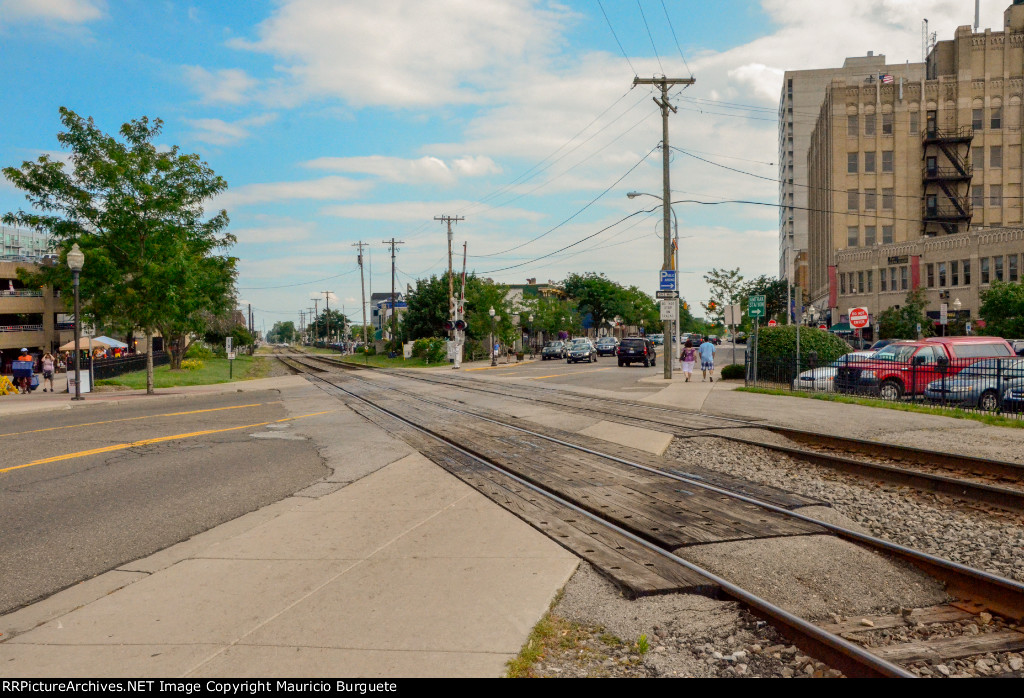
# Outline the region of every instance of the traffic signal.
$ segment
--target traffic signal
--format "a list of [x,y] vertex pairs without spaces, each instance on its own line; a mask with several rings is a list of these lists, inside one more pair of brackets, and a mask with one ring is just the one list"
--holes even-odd
[[450,320],[446,320],[443,326],[446,331],[451,331],[456,329],[456,323]]
[[717,305],[714,301],[710,301],[708,304],[708,310],[712,312],[716,310],[717,306]]
[[683,310],[688,310],[688,303],[684,302],[683,302],[682,306]]
[[454,324],[454,329],[461,331],[465,331],[468,327],[467,323],[463,320],[459,319]]

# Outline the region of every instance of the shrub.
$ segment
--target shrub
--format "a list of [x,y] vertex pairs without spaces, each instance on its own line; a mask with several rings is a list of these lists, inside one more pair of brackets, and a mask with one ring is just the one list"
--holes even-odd
[[192,371],[202,369],[205,363],[201,360],[193,358],[184,359],[181,364],[181,369]]
[[[757,368],[759,377],[775,376],[779,380],[787,382],[793,380],[791,374],[795,372],[796,336],[796,325],[765,327],[760,329],[757,352]],[[815,328],[800,327],[800,368],[810,366],[810,352],[817,352],[816,366],[824,366],[852,351],[851,347],[841,338],[827,331]]]
[[413,357],[423,358],[428,363],[439,363],[445,359],[447,353],[446,340],[442,338],[431,337],[416,340],[413,345]]
[[214,358],[214,351],[200,342],[194,342],[188,346],[185,353],[185,358],[190,359],[208,360]]
[[721,378],[724,380],[741,379],[745,378],[745,366],[738,364],[731,364],[723,367],[721,371]]

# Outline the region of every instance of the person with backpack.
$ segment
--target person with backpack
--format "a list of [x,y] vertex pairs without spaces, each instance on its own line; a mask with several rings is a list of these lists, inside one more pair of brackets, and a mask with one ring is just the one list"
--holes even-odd
[[697,355],[697,351],[693,344],[692,340],[687,339],[680,356],[680,360],[682,364],[682,370],[686,377],[684,382],[689,382],[692,374]]

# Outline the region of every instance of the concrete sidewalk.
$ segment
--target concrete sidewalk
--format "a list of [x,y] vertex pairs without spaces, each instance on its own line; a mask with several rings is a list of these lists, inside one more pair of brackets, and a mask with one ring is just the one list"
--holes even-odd
[[221,676],[258,677],[291,676],[500,676],[579,562],[574,555],[300,377],[276,380],[288,414],[331,411],[300,422],[254,429],[253,437],[312,438],[333,474],[293,496],[212,529],[141,560],[129,563],[0,618],[0,675],[7,677]]

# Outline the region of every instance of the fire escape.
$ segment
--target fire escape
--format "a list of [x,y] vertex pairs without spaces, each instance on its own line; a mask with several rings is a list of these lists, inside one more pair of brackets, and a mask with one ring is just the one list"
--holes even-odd
[[973,127],[938,129],[934,112],[929,112],[923,144],[923,155],[925,163],[923,174],[924,206],[923,216],[924,232],[925,236],[935,236],[941,231],[947,234],[954,234],[966,229],[971,219],[970,184],[973,172],[969,159],[970,147],[973,137]]

